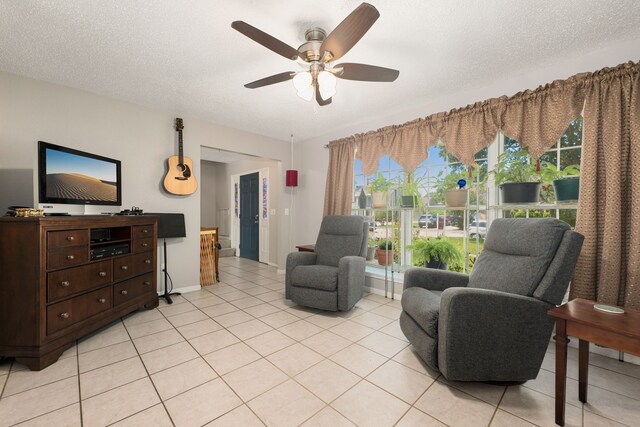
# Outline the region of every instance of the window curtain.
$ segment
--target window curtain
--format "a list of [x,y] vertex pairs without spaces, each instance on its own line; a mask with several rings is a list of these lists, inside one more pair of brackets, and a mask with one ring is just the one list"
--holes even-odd
[[605,69],[593,74],[586,80],[580,195],[576,229],[586,237],[571,287],[571,299],[579,297],[640,310],[640,64],[629,63],[610,69]]
[[583,81],[589,74],[583,73],[562,81],[556,81],[533,90],[527,90],[508,97],[494,98],[447,112],[440,112],[399,125],[388,126],[377,130],[355,135],[332,142],[339,143],[352,143],[356,148],[356,158],[362,161],[363,174],[370,175],[376,172],[380,157],[388,155],[408,172],[415,170],[428,156],[428,149],[441,141],[445,144],[447,151],[465,164],[473,167],[475,154],[492,143],[500,130],[510,137],[519,141],[523,147],[527,147],[531,156],[537,158],[557,142],[568,126],[582,111],[584,99]]
[[353,193],[353,181],[354,177],[353,173],[354,165],[355,146],[353,138],[348,138],[342,141],[334,142],[329,145],[329,162],[326,183],[324,206],[324,215],[351,215]]

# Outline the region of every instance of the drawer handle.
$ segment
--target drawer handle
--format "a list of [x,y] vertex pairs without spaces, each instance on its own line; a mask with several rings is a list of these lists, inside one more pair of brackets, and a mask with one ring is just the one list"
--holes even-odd
[[69,318],[69,313],[65,312],[64,312],[59,315],[60,318],[65,319]]
[[148,230],[147,229],[143,229],[142,232],[143,233],[148,233]]
[[126,290],[122,290],[121,293],[123,295],[127,295],[128,293],[128,291]]
[[99,298],[98,301],[99,303],[104,304],[106,303],[106,299],[104,298]]
[[151,264],[151,260],[150,259],[146,259],[144,262],[147,264]]
[[98,273],[100,277],[106,277],[107,273],[103,271],[102,271]]
[[75,240],[74,236],[68,236],[65,238],[69,241],[73,241]]
[[148,243],[144,242],[146,243],[142,243],[143,248],[144,247],[147,247],[148,245]]
[[74,260],[75,256],[73,255],[67,255],[67,260]]
[[120,269],[124,270],[128,270],[128,266],[126,265],[124,265],[120,267],[122,268]]
[[68,281],[62,281],[60,284],[61,287],[68,287],[70,286],[70,282]]
[[145,281],[144,280],[143,285],[151,285],[151,282],[149,281]]

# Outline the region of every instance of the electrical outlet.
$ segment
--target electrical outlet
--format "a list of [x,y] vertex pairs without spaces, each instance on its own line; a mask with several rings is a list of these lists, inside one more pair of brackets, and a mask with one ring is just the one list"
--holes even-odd
[[165,269],[165,265],[163,262],[161,265],[161,270],[163,271]]

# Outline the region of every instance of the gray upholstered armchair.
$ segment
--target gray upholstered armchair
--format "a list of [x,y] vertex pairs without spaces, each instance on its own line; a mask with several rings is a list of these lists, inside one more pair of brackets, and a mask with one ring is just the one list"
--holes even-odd
[[368,225],[362,216],[328,216],[323,219],[315,247],[315,253],[304,252],[290,253],[287,258],[286,268],[285,297],[301,305],[330,311],[348,311],[359,301],[362,296],[365,279],[365,268],[368,234]]
[[439,371],[449,380],[470,381],[506,381],[521,382],[536,378],[550,340],[554,322],[546,313],[548,309],[561,303],[572,275],[583,241],[583,236],[570,230],[568,224],[556,219],[495,219],[490,227],[483,250],[476,261],[471,276],[453,272],[422,268],[411,269],[405,273],[400,324],[402,331],[428,366]]

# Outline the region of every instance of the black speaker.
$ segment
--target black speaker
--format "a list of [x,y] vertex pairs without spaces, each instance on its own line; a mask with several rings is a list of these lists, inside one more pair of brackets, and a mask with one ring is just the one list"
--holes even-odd
[[186,237],[184,214],[180,213],[149,213],[145,212],[144,215],[151,215],[159,217],[158,224],[158,238],[173,238]]

